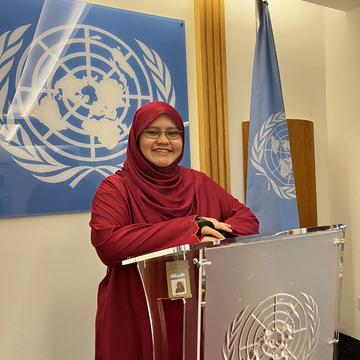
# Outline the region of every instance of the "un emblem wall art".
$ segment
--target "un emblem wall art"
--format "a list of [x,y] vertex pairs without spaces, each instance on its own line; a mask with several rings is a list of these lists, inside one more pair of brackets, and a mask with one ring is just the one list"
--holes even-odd
[[[89,210],[94,193],[101,180],[120,168],[125,159],[128,133],[134,113],[142,104],[155,100],[165,101],[176,107],[185,120],[186,140],[188,145],[188,117],[185,30],[183,21],[127,11],[70,0],[0,0],[1,11],[0,18],[0,217],[83,211]],[[183,165],[190,166],[189,144],[184,152]]]

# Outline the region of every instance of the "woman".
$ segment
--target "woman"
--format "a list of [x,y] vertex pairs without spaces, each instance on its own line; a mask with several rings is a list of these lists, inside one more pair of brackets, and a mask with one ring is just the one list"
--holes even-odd
[[258,233],[258,221],[248,209],[204,174],[178,165],[183,155],[184,143],[184,127],[180,116],[174,108],[164,102],[152,102],[141,107],[135,114],[129,136],[126,160],[123,168],[102,182],[95,195],[90,225],[92,229],[91,239],[101,260],[107,265],[107,273],[99,286],[96,325],[96,360],[109,360],[152,359],[151,334],[145,299],[136,266],[121,266],[121,261],[129,257],[165,248],[217,238],[224,239],[219,230],[241,235]]

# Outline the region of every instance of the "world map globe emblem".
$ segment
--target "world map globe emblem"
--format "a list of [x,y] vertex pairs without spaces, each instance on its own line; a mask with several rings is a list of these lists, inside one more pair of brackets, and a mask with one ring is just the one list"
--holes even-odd
[[16,80],[17,89],[13,103],[15,117],[22,116],[24,128],[32,140],[46,146],[51,151],[70,160],[97,162],[115,159],[126,152],[126,141],[132,117],[135,112],[143,103],[153,100],[153,93],[151,81],[144,65],[137,54],[122,39],[96,26],[82,25],[66,25],[49,29],[35,38],[31,46],[23,53],[17,69]]
[[260,176],[266,179],[267,183],[267,191],[273,191],[279,197],[283,199],[292,199],[296,198],[295,183],[290,148],[286,118],[284,112],[278,112],[270,115],[257,131],[254,136],[250,151],[250,163],[256,171],[254,176]]
[[287,126],[286,122],[282,122],[275,127],[269,135],[265,143],[264,163],[268,174],[279,184],[295,186],[293,170]]
[[296,296],[288,293],[278,293],[270,296],[263,300],[253,307],[247,306],[237,313],[229,325],[225,335],[223,347],[223,360],[304,360],[312,360],[319,339],[320,327],[320,322],[319,309],[317,303],[311,295],[302,292]]

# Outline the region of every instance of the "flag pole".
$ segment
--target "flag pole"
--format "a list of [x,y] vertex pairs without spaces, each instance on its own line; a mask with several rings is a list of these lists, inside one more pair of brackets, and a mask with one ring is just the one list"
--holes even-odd
[[260,22],[260,20],[262,16],[262,3],[269,3],[265,0],[255,0],[255,8],[256,26],[256,33]]

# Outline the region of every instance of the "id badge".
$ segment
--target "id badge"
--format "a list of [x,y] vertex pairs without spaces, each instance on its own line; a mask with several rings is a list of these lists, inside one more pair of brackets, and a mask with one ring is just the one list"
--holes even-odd
[[178,260],[174,261],[166,262],[166,270],[168,291],[168,295],[170,299],[177,298],[191,298],[192,296],[191,291],[189,271],[189,263],[185,260]]

